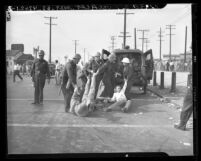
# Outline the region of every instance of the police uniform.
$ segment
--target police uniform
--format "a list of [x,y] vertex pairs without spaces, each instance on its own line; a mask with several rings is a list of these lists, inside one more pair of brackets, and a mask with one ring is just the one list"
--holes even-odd
[[70,107],[70,103],[72,95],[73,95],[74,89],[74,85],[78,84],[76,83],[77,73],[76,64],[72,61],[74,60],[69,60],[71,61],[67,62],[64,68],[62,76],[62,82],[61,89],[64,96],[65,109],[66,113]]
[[35,90],[34,97],[34,104],[44,103],[43,102],[43,89],[45,85],[46,75],[48,79],[50,79],[50,75],[49,70],[48,62],[45,60],[36,59],[33,64],[31,73],[32,79],[34,83]]

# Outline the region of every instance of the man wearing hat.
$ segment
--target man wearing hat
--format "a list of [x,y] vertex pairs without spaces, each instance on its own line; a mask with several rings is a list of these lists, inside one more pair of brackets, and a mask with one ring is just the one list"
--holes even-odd
[[69,109],[70,108],[70,104],[71,98],[73,94],[75,88],[77,88],[77,80],[76,82],[77,76],[77,65],[79,62],[81,58],[80,54],[75,54],[75,55],[72,60],[68,61],[65,65],[62,76],[63,76],[62,78],[62,82],[61,89],[64,96],[65,110],[67,113]]
[[102,78],[103,82],[103,87],[100,93],[100,97],[112,97],[112,96],[114,92],[114,88],[116,84],[115,83],[115,74],[117,70],[116,57],[116,55],[115,54],[111,54],[109,57],[107,62],[103,64],[104,65],[99,68],[99,72],[97,73],[97,77],[98,77]]
[[42,105],[43,103],[43,89],[45,85],[46,76],[48,79],[48,85],[50,82],[50,75],[48,63],[45,59],[44,61],[44,54],[45,54],[43,50],[40,50],[39,53],[39,59],[36,59],[33,64],[31,74],[32,80],[34,83],[35,90],[34,97],[34,102],[31,104],[38,104]]
[[124,67],[123,72],[123,77],[127,79],[128,80],[127,85],[127,87],[125,91],[125,94],[128,100],[132,99],[131,98],[130,94],[130,90],[133,85],[134,79],[135,79],[135,75],[134,72],[135,74],[134,68],[131,63],[129,59],[126,57],[124,58],[123,58],[122,62]]
[[[98,71],[97,72],[87,76],[87,82],[85,86],[85,89],[79,88],[79,87],[75,89],[70,103],[70,108],[69,112],[77,115],[78,116],[84,117],[91,113],[94,110],[95,106],[95,101],[94,97],[96,84],[96,78]],[[82,93],[84,92],[83,97],[82,97]],[[81,100],[81,96],[82,98]]]

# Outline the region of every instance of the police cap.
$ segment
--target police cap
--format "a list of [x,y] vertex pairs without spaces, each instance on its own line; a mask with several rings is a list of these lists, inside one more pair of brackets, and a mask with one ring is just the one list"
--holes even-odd
[[111,53],[110,52],[104,49],[102,49],[102,54],[106,54],[108,57]]

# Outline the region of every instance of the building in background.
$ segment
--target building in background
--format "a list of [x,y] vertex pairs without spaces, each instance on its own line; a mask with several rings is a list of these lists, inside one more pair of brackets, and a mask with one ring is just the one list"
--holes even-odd
[[7,72],[8,74],[12,74],[13,72],[14,66],[14,62],[15,62],[21,65],[25,64],[28,61],[32,61],[34,60],[34,56],[33,58],[32,54],[24,54],[24,45],[22,44],[12,44],[11,46],[11,50],[6,50],[6,64]]

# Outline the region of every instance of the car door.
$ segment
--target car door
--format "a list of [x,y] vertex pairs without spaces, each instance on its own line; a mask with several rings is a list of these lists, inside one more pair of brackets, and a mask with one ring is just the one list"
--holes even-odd
[[153,73],[154,63],[153,58],[152,49],[151,49],[147,51],[143,54],[144,56],[145,68],[146,78],[149,80],[153,79],[152,78]]

